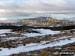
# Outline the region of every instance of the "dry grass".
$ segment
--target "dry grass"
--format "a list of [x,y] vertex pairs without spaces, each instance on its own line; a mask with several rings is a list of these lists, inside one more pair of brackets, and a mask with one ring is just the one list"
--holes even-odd
[[[52,54],[56,52],[61,52],[60,51],[65,49],[70,50],[71,50],[75,51],[75,42],[73,43],[71,43],[63,46],[51,47],[46,48],[39,50],[32,51],[28,52],[25,52],[17,54],[9,55],[11,56],[49,56],[50,55],[55,56],[59,56],[59,53],[57,54]],[[74,48],[73,49],[73,47],[74,47]],[[60,48],[62,49],[59,49]],[[36,54],[37,55],[35,55],[35,54]]]
[[[20,34],[19,32],[19,34],[5,33],[6,36],[5,37],[1,37],[0,39],[0,47],[7,48],[11,49],[9,48],[15,48],[19,46],[19,44],[24,45],[24,46],[29,43],[40,43],[42,41],[51,41],[44,44],[46,44],[54,42],[59,42],[59,41],[67,39],[70,40],[70,38],[72,38],[73,35],[74,37],[75,35],[75,30],[64,30],[66,31],[61,31],[61,33],[52,35],[46,35],[42,37],[41,36],[37,37],[32,37],[28,38]],[[24,52],[17,54],[13,54],[9,56],[48,56],[49,55],[56,56],[59,54],[54,54],[55,52],[59,52],[61,50],[66,50],[64,49],[71,50],[75,50],[74,46],[75,48],[75,43],[71,43],[66,45],[61,46],[57,46],[45,48],[40,50],[37,50],[28,52]],[[3,38],[10,38],[11,37],[17,37],[15,38],[20,37],[25,37],[24,39],[17,39],[5,41],[1,41]],[[68,38],[63,38],[63,36],[65,36]],[[67,37],[69,36],[71,36],[71,37]],[[61,38],[62,36],[62,40]],[[62,34],[62,32],[63,32],[63,33]],[[59,49],[60,48],[62,49]]]

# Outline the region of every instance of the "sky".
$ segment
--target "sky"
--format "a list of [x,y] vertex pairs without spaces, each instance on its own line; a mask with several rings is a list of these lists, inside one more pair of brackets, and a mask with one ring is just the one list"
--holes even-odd
[[9,15],[7,16],[16,15],[23,15],[27,13],[75,13],[75,0],[0,0],[0,16],[2,16]]
[[[0,0],[0,16],[22,16],[32,13],[75,13],[75,0]],[[6,18],[2,18],[2,19],[0,17],[0,20],[7,20]]]
[[[31,14],[34,13],[75,13],[75,0],[0,0],[0,17],[2,16],[22,16],[29,15],[31,12]],[[6,18],[0,18],[0,23],[1,22],[2,22],[8,19],[9,18],[4,17]],[[10,21],[12,21],[11,19]],[[20,17],[18,17],[18,18],[19,18]]]

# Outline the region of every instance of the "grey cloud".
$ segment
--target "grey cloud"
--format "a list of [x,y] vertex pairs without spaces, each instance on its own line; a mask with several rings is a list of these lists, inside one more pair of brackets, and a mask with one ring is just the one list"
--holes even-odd
[[[5,11],[0,13],[0,15],[4,15],[5,16],[5,15],[17,15],[18,17],[19,15],[25,15],[26,13],[62,13],[65,12],[66,13],[67,12],[67,13],[74,13],[75,12],[75,8],[74,5],[75,5],[75,3],[74,0],[63,0],[65,2],[64,4],[61,4],[61,7],[60,4],[56,5],[55,4],[44,3],[42,0],[36,1],[35,3],[34,0],[31,0],[31,2],[2,2],[2,3],[0,2],[0,8],[1,10],[3,9],[3,10],[6,10]],[[29,0],[30,1],[30,0]],[[51,2],[50,3],[51,3]]]

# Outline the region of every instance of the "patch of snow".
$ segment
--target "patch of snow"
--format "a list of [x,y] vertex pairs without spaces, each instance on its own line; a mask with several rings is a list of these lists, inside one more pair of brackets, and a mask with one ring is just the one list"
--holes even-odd
[[5,37],[7,35],[3,34],[0,34],[1,37]]
[[47,43],[51,41],[42,41],[39,43],[30,43],[25,45],[28,47],[33,46],[42,45]]
[[43,44],[50,42],[51,41],[39,41]]
[[7,33],[11,31],[10,29],[1,29],[0,32],[0,34]]
[[32,30],[36,31],[40,33],[29,33],[23,34],[25,33],[21,34],[24,35],[28,37],[33,37],[46,35],[52,34],[51,35],[60,33],[60,31],[53,31],[49,29],[34,29]]
[[18,34],[17,32],[11,32],[11,29],[0,29],[0,35],[5,33],[9,33]]
[[27,33],[25,34],[21,34],[26,36],[29,37],[41,36],[45,34],[35,33]]
[[26,46],[35,46],[39,44],[36,43],[29,43],[31,44],[26,44]]
[[45,35],[49,34],[53,34],[51,35],[56,34],[60,33],[60,31],[53,31],[49,29],[32,29],[39,32],[40,32],[40,33]]
[[[14,54],[17,54],[21,52],[27,52],[31,51],[38,50],[49,47],[57,46],[61,46],[67,44],[75,42],[75,38],[71,38],[71,40],[67,40],[66,38],[66,40],[62,40],[58,42],[46,44],[44,45],[39,45],[27,47],[28,46],[20,46],[16,48],[10,48],[12,49],[4,48],[0,48],[2,51],[0,51],[0,55],[2,56]],[[34,45],[34,44],[33,43],[33,45]]]
[[2,42],[3,41],[15,40],[20,39],[20,40],[26,38],[24,37],[10,37],[8,38],[2,38]]
[[60,39],[64,39],[72,37],[73,36],[64,36],[62,37],[58,38]]

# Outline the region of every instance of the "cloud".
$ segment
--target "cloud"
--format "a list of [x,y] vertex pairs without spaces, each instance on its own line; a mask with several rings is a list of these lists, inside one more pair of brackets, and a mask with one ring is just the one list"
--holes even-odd
[[0,21],[7,20],[7,18],[1,18]]
[[58,6],[61,6],[66,3],[65,2],[64,0],[44,0],[41,2],[47,3],[45,4],[50,4]]
[[5,18],[0,18],[0,24],[1,22],[4,23],[2,22],[7,23],[15,23],[19,21],[11,19]]
[[[16,15],[19,16],[19,15],[25,15],[26,13],[75,13],[75,8],[74,8],[74,5],[75,5],[75,0],[23,0],[21,1],[21,0],[19,0],[19,1],[18,0],[16,1],[15,0],[12,0],[12,1],[0,1],[0,14],[2,16]],[[17,1],[18,1],[18,2]]]

